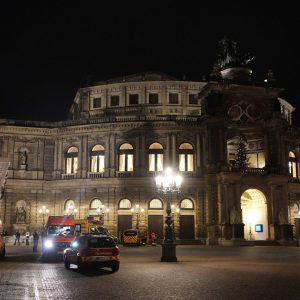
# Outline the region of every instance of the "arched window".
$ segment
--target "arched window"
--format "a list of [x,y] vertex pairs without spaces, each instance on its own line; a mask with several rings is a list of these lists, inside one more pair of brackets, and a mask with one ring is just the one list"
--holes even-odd
[[133,149],[132,145],[128,143],[125,143],[121,145],[119,149],[119,171],[122,172],[132,172],[133,170]]
[[298,177],[297,166],[297,160],[296,156],[294,152],[290,151],[289,154],[289,172],[292,176],[292,177],[296,178]]
[[132,205],[130,200],[125,198],[126,199],[121,199],[119,202],[119,209],[130,209]]
[[192,200],[188,199],[183,199],[180,204],[180,209],[191,210],[195,209],[194,208],[194,204]]
[[74,209],[75,205],[73,200],[70,199],[66,201],[64,207],[65,211],[72,211]]
[[161,144],[159,143],[152,143],[149,147],[149,171],[163,171],[163,148]]
[[192,145],[188,143],[184,143],[180,145],[179,150],[179,171],[188,172],[186,171],[190,172],[194,171],[194,150]]
[[159,199],[152,199],[149,203],[149,209],[163,209],[163,204],[161,200]]
[[103,146],[101,145],[95,145],[90,152],[90,171],[95,173],[104,172],[105,162],[105,150]]
[[78,164],[78,151],[77,147],[70,147],[65,154],[66,173],[67,174],[73,174],[77,172]]
[[95,210],[102,207],[102,203],[100,199],[93,199],[90,203],[90,208],[91,210]]

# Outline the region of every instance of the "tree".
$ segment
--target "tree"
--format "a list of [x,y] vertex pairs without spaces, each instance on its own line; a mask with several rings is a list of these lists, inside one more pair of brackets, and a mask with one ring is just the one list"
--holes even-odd
[[243,169],[247,168],[248,164],[248,158],[246,152],[246,147],[245,142],[241,139],[238,145],[236,157],[237,157],[236,162],[236,163],[239,168]]

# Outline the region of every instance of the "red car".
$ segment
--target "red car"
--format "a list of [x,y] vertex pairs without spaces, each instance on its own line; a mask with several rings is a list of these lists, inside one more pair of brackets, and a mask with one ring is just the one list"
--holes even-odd
[[79,269],[90,266],[95,267],[106,267],[111,268],[113,272],[118,271],[120,263],[119,256],[119,249],[115,242],[113,238],[109,236],[99,235],[81,235],[75,239],[75,241],[71,243],[71,247],[65,249],[63,257],[65,266],[65,268],[69,269],[71,264],[77,265]]

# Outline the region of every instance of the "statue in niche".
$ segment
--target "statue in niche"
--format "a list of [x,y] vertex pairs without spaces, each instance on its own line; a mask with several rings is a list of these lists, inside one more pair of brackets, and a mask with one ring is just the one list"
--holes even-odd
[[230,224],[240,224],[241,222],[241,210],[240,213],[237,209],[235,205],[234,204],[230,212]]
[[279,224],[286,224],[288,223],[286,218],[286,214],[283,208],[281,208],[278,215],[279,220]]
[[23,151],[20,151],[19,154],[19,161],[20,165],[26,165],[27,161],[27,153],[24,149]]
[[17,207],[16,210],[16,223],[26,223],[26,210],[24,206],[19,206],[21,207]]

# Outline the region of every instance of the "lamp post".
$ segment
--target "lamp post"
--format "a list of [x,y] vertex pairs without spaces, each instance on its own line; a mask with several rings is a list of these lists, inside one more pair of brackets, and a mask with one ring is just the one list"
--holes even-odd
[[104,216],[109,213],[110,209],[109,211],[109,208],[105,208],[105,205],[100,205],[102,206],[98,207],[96,211],[97,211],[97,216],[98,214],[99,220],[100,220],[102,225],[104,224]]
[[49,208],[48,210],[46,206],[42,206],[42,208],[38,210],[39,214],[43,215],[42,216],[43,224],[43,228],[44,230],[45,222],[45,215],[46,217],[49,213]]
[[175,216],[178,216],[180,213],[180,208],[177,207],[176,209],[174,204],[172,204],[171,207],[172,212],[173,224],[173,228],[174,240],[176,240],[175,224]]
[[143,215],[145,211],[145,209],[140,207],[139,204],[136,204],[135,206],[135,210],[133,207],[131,210],[131,212],[136,214],[136,229],[139,229],[139,219],[142,213]]
[[174,174],[171,168],[167,168],[163,173],[156,176],[156,186],[158,191],[164,193],[167,198],[167,203],[166,212],[167,214],[165,222],[166,223],[164,240],[162,244],[162,253],[161,262],[177,262],[176,251],[176,245],[174,240],[174,236],[173,223],[171,212],[172,212],[171,207],[171,203],[172,193],[180,191],[182,181],[182,177],[178,174]]
[[66,214],[72,216],[74,215],[75,217],[78,211],[75,207],[75,206],[71,204],[66,210]]

